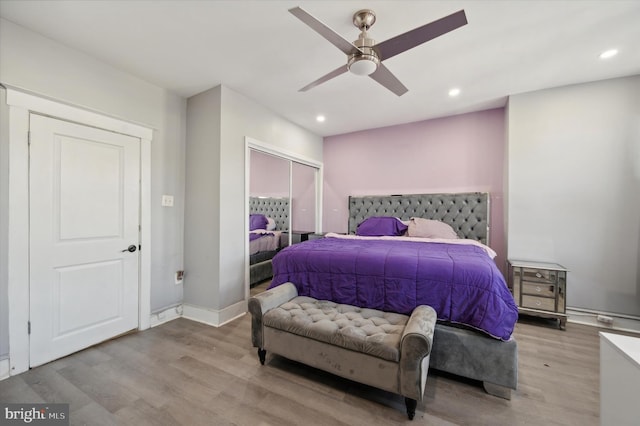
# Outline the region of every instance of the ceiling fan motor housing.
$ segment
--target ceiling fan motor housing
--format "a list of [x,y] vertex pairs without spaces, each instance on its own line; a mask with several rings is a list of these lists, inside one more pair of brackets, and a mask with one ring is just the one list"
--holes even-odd
[[366,31],[375,23],[376,19],[375,12],[369,9],[364,9],[356,12],[353,16],[353,24],[362,31],[358,39],[352,43],[361,50],[348,55],[347,69],[354,74],[359,75],[369,75],[376,71],[380,63],[378,55],[374,50],[375,41],[367,37]]

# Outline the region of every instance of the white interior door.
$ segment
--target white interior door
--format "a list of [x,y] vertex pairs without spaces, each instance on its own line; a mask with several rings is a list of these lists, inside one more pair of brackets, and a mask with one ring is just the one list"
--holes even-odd
[[64,356],[138,327],[140,170],[140,139],[39,115],[30,114],[30,192],[29,196],[30,234],[30,366],[36,366]]

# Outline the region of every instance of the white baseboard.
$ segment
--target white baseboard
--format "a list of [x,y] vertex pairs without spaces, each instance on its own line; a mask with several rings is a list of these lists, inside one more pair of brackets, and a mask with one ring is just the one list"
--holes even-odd
[[0,381],[10,377],[10,365],[9,358],[5,358],[0,360]]
[[[640,333],[640,317],[597,311],[568,307],[567,312],[568,317],[567,321],[573,323],[587,325],[607,329],[614,330],[637,333]],[[603,316],[611,318],[612,322],[609,324],[598,321],[598,316]]]
[[183,304],[183,317],[189,319],[218,327],[223,325],[243,315],[247,312],[247,301],[244,300],[220,310],[213,310],[197,306],[187,304]]
[[182,317],[183,307],[182,305],[177,305],[179,306],[172,307],[159,312],[153,313],[150,315],[150,319],[149,324],[150,328],[154,327],[173,320]]

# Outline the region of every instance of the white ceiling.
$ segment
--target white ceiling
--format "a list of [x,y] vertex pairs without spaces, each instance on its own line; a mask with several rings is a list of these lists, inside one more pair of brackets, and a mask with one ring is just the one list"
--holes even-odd
[[[333,135],[502,106],[509,95],[570,84],[640,74],[640,0],[566,1],[484,0],[438,1],[268,1],[22,1],[0,0],[0,16],[86,53],[127,72],[186,97],[222,84],[258,102],[291,121],[321,136]],[[356,40],[359,31],[352,25],[352,14],[359,9],[370,8],[377,13],[377,21],[369,33],[376,41],[382,41],[461,9],[465,10],[469,24],[385,61],[386,65],[410,91],[399,98],[368,77],[344,74],[307,92],[297,92],[300,88],[347,62],[344,54],[292,15],[286,10],[299,5],[347,39]],[[606,62],[597,58],[600,52],[615,47],[621,53]],[[451,87],[459,87],[462,93],[456,98],[449,98],[447,93]],[[326,116],[325,123],[316,123],[318,113]]]

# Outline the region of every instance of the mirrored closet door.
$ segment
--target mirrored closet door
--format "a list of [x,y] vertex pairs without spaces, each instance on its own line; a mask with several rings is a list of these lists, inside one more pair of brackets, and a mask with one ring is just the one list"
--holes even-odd
[[[291,228],[290,187],[290,164],[288,160],[274,155],[251,149],[250,152],[249,214],[261,214],[274,222],[267,225],[267,230],[288,233]],[[288,236],[285,242],[288,246]]]
[[[307,240],[311,234],[320,231],[321,187],[321,164],[293,157],[288,154],[279,152],[272,147],[266,148],[259,145],[247,143],[247,164],[247,192],[249,219],[248,280],[251,287],[272,277],[271,258],[286,246]],[[266,229],[261,230],[262,223]]]

